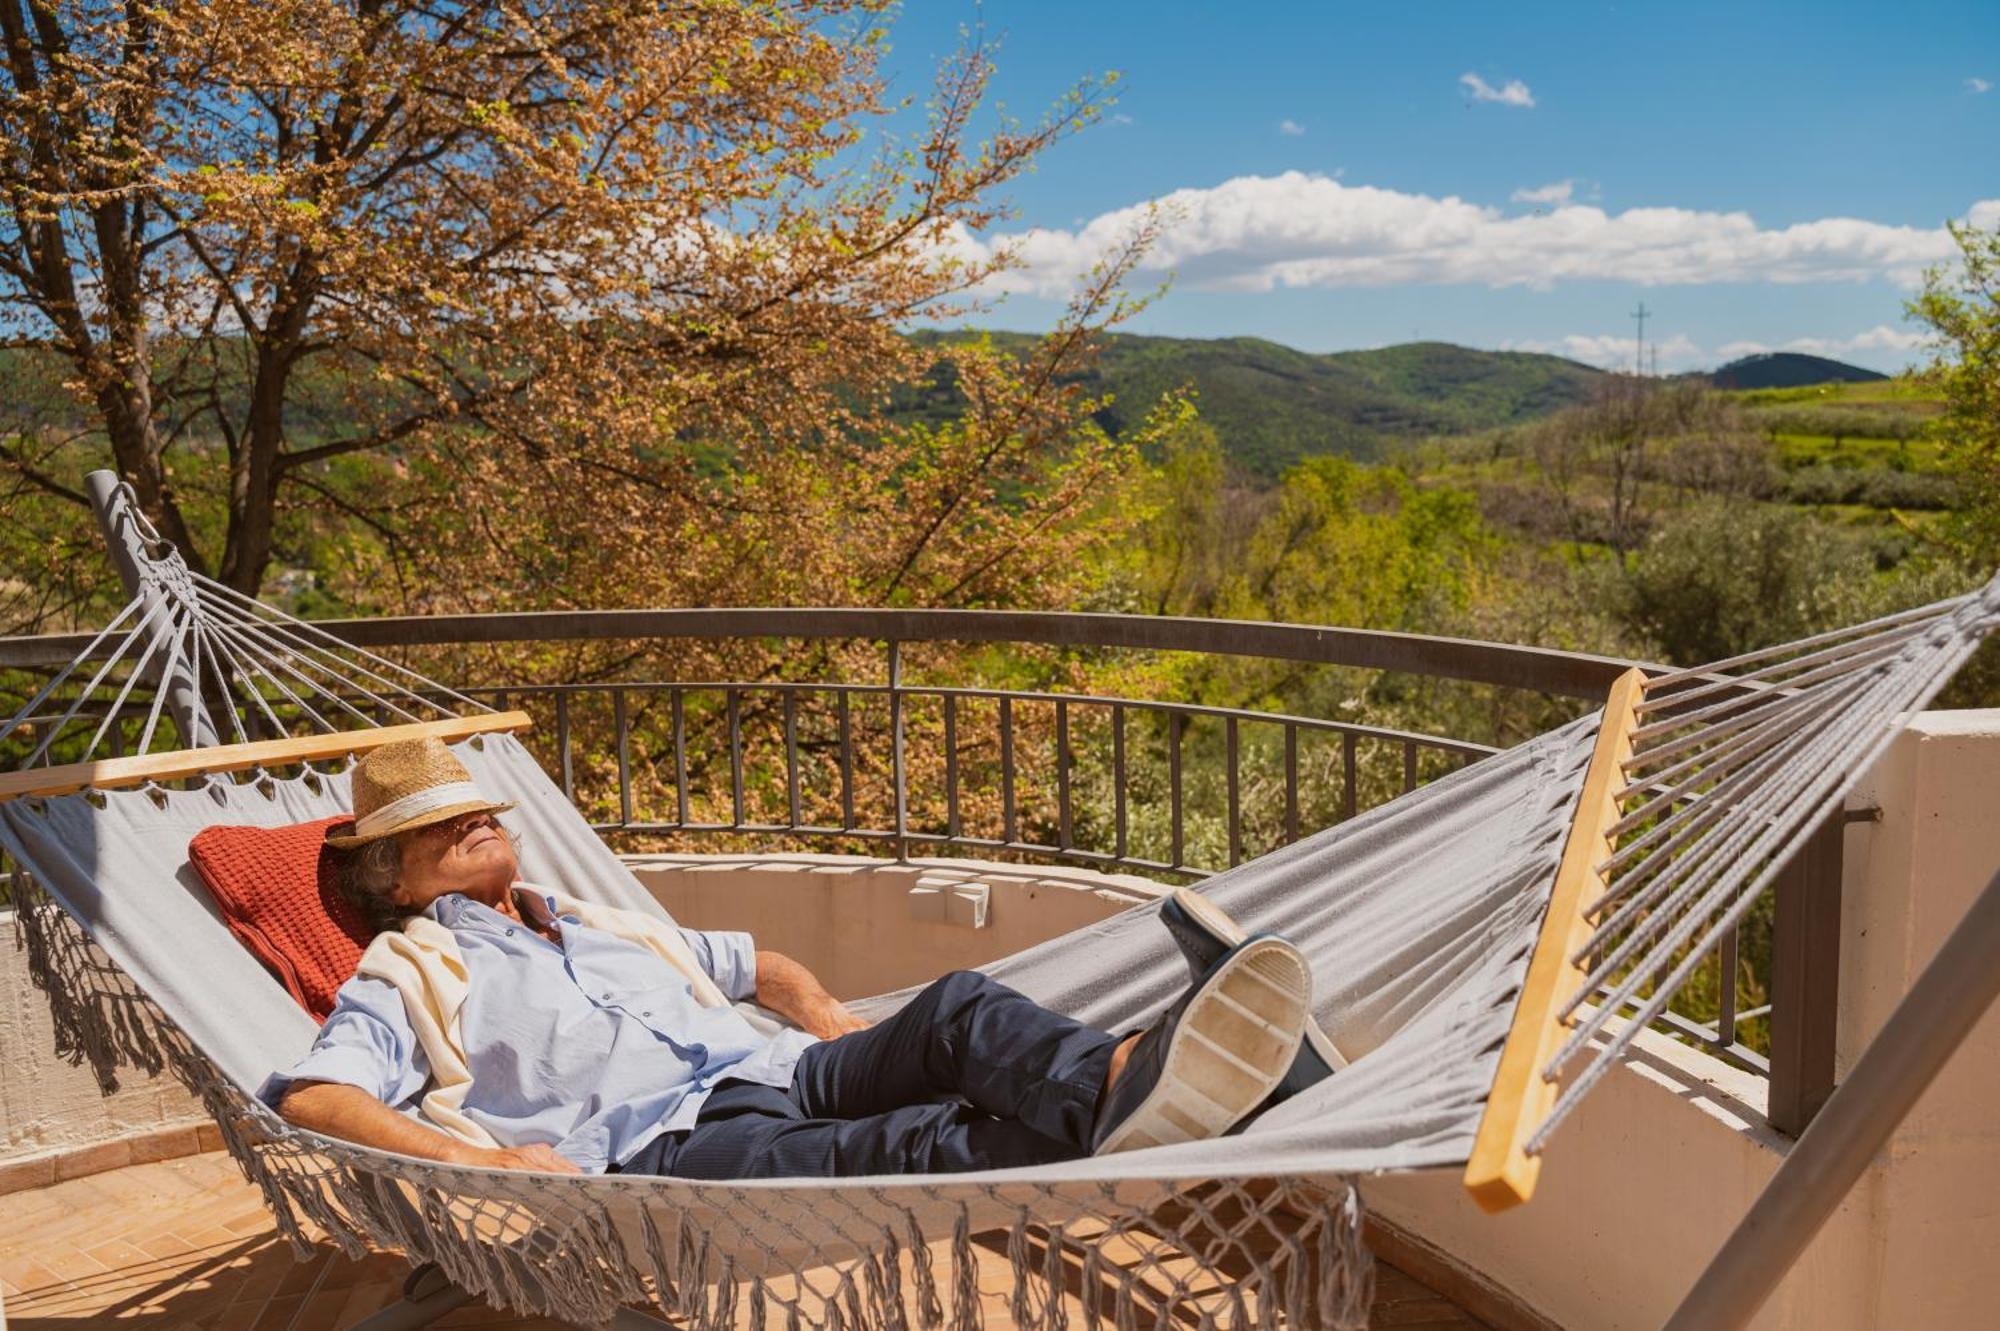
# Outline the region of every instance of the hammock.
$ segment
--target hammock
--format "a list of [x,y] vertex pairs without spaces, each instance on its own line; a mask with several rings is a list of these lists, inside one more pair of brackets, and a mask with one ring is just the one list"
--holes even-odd
[[[351,1253],[393,1247],[495,1304],[597,1326],[627,1304],[654,1303],[693,1326],[971,1326],[980,1318],[973,1235],[1005,1233],[1014,1321],[1025,1327],[1066,1325],[1068,1293],[1090,1322],[1127,1326],[1193,1308],[1219,1326],[1363,1326],[1370,1292],[1356,1176],[1461,1166],[1475,1198],[1494,1209],[1529,1197],[1548,1136],[1699,963],[1893,734],[1895,717],[1926,702],[2000,617],[2000,579],[1979,593],[1696,671],[1622,678],[1605,709],[1209,881],[1203,889],[1250,928],[1283,931],[1313,961],[1318,1016],[1352,1064],[1229,1138],[976,1175],[705,1184],[669,1178],[552,1176],[440,1166],[298,1131],[253,1097],[267,1073],[292,1064],[314,1035],[313,1023],[226,930],[184,856],[193,833],[213,823],[294,824],[348,809],[345,765],[359,752],[416,732],[443,735],[488,793],[515,802],[525,876],[588,900],[663,913],[511,734],[526,725],[191,572],[147,525],[128,495],[101,473],[91,479],[111,545],[134,598],[0,733],[40,733],[27,767],[0,778],[0,846],[13,858],[20,925],[65,1048],[109,1079],[118,1065],[170,1070],[198,1094],[301,1256],[317,1230]],[[1178,993],[1185,968],[1152,907],[1140,907],[994,964],[989,972],[1047,1005],[1109,1030],[1140,1025]],[[141,732],[131,756],[96,757],[125,717]],[[908,991],[855,1004],[870,1019],[895,1010]],[[66,741],[81,746],[78,763],[33,767]],[[182,747],[151,751],[169,727]]]

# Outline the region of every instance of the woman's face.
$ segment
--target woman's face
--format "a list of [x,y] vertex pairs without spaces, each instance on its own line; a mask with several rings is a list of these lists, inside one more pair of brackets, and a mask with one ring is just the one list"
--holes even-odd
[[517,877],[518,863],[513,844],[491,812],[471,813],[401,835],[401,867],[394,901],[410,913],[422,912],[436,898],[456,892],[489,905],[498,905]]

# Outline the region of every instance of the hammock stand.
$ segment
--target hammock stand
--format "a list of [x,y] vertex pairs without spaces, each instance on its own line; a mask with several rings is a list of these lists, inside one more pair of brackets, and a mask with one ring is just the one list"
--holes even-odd
[[[343,774],[315,767],[419,730],[456,740],[481,783],[546,808],[552,788],[511,734],[526,725],[189,573],[106,472],[89,484],[133,602],[0,733],[29,722],[115,631],[126,635],[28,759],[35,763],[89,702],[118,694],[78,763],[0,775],[0,844],[17,860],[16,899],[32,971],[56,1012],[59,1043],[108,1081],[119,1063],[175,1072],[202,1100],[302,1257],[316,1228],[351,1254],[391,1246],[442,1274],[412,1281],[412,1300],[369,1326],[416,1325],[470,1297],[592,1325],[642,1325],[624,1304],[655,1303],[694,1326],[972,1326],[980,1313],[969,1236],[994,1227],[1006,1233],[1017,1325],[1065,1326],[1064,1292],[1077,1291],[1088,1325],[1195,1311],[1217,1326],[1361,1326],[1370,1289],[1354,1173],[1464,1164],[1468,1190],[1488,1210],[1527,1200],[1549,1135],[1740,916],[1894,732],[1894,718],[1929,698],[2000,617],[2000,583],[1955,600],[1692,671],[1621,677],[1603,712],[1214,880],[1209,887],[1234,910],[1337,885],[1337,862],[1423,826],[1447,840],[1459,824],[1489,838],[1474,859],[1494,860],[1482,791],[1509,794],[1512,837],[1474,904],[1492,920],[1446,941],[1484,937],[1499,955],[1455,962],[1497,989],[1489,1028],[1462,1021],[1447,1033],[1505,1032],[1432,1077],[1469,1076],[1475,1093],[1452,1121],[1353,1129],[1339,1097],[1379,1083],[1396,1092],[1372,1107],[1417,1114],[1395,1073],[1417,1028],[1436,1043],[1444,1004],[1435,985],[1397,996],[1349,1070],[1229,1139],[1007,1175],[715,1186],[619,1177],[581,1180],[438,1166],[292,1130],[246,1091],[243,1056],[184,993],[144,993],[130,982],[170,963],[116,916],[127,904],[75,863],[79,840],[110,864],[119,820],[188,816],[191,801],[211,797],[226,816],[254,812],[247,790],[281,806],[261,821],[341,800]],[[1086,947],[1125,946],[1146,979],[1136,992],[1077,991],[1071,1010],[1133,1017],[1171,992],[1171,958],[1142,944],[1148,909],[1109,921]],[[90,759],[115,715],[143,679],[154,693],[134,757]],[[1005,977],[1046,978],[1070,940],[1057,939],[994,968]],[[340,696],[345,686],[407,719],[386,727]],[[187,747],[149,752],[164,712]],[[312,705],[343,709],[367,728],[341,731]],[[949,1234],[950,1274],[934,1271],[931,1246]],[[1334,931],[1367,928],[1362,896]],[[1279,917],[1277,924],[1316,940],[1320,922]]]

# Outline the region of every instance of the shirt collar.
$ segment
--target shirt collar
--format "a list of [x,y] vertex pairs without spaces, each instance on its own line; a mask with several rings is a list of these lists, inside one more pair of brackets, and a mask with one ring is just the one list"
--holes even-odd
[[[465,918],[468,913],[477,914],[481,912],[505,919],[497,910],[460,893],[448,893],[430,902],[424,913],[434,920],[448,926]],[[517,881],[513,887],[516,905],[537,924],[546,924],[558,918],[553,896],[533,885]]]
[[533,885],[518,881],[514,886],[517,904],[535,924],[546,925],[560,919],[553,895]]

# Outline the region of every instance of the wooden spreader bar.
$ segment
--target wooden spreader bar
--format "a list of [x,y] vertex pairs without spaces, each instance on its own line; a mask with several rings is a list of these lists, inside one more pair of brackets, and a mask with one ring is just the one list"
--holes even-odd
[[32,796],[61,796],[88,788],[111,789],[249,769],[334,759],[364,753],[396,741],[433,736],[449,742],[478,734],[523,731],[533,724],[529,715],[519,710],[365,729],[107,759],[99,761],[29,769],[0,774],[0,802]]
[[1564,1024],[1559,1014],[1587,977],[1572,959],[1593,931],[1585,909],[1606,886],[1598,868],[1612,852],[1610,829],[1620,818],[1619,801],[1626,785],[1622,764],[1631,756],[1633,732],[1647,677],[1635,667],[1613,682],[1546,911],[1464,1177],[1464,1185],[1483,1210],[1496,1213],[1528,1200],[1533,1192],[1542,1162],[1524,1148],[1555,1102],[1558,1087],[1542,1071],[1559,1046]]

